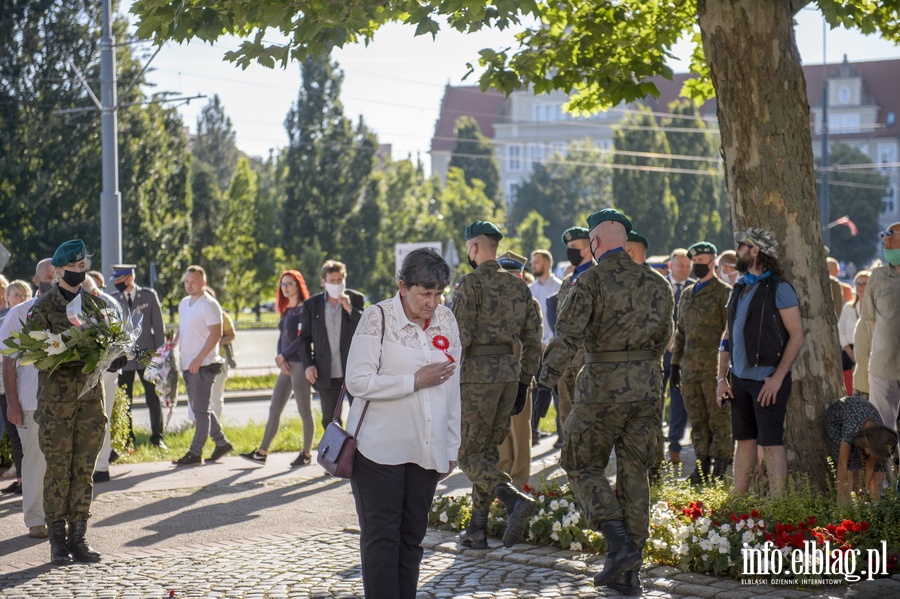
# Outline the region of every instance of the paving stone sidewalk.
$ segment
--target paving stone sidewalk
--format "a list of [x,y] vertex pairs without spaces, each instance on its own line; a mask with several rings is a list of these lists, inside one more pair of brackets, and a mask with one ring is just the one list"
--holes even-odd
[[[315,530],[302,534],[287,534],[158,550],[150,549],[105,557],[101,564],[54,567],[43,564],[17,564],[0,567],[0,597],[5,599],[60,598],[134,599],[193,598],[259,599],[302,598],[357,598],[363,596],[358,556],[358,532],[353,530]],[[617,597],[610,590],[592,588],[591,575],[603,565],[600,557],[525,545],[508,550],[499,545],[487,551],[459,550],[450,532],[430,531],[425,541],[426,551],[421,570],[419,598],[477,599]],[[644,574],[645,597],[670,598],[760,599],[845,597],[887,599],[900,596],[900,581],[888,579],[855,585],[848,593],[846,587],[795,590],[766,585],[743,585],[738,581],[681,572],[667,566],[649,567]]]

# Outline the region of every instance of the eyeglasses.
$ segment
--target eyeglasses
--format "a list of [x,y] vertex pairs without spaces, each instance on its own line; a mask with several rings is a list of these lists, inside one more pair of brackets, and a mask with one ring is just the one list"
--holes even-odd
[[860,287],[866,287],[867,285],[867,281],[859,281],[855,283],[855,286]]
[[894,235],[895,231],[891,229],[887,229],[883,231],[880,234],[881,239],[885,239],[886,238],[891,237]]
[[286,282],[282,282],[281,281],[280,286],[285,287],[295,286],[297,285],[296,281],[290,281]]
[[752,243],[750,243],[745,241],[737,244],[736,249],[738,249],[742,246],[748,247],[749,248],[753,247]]

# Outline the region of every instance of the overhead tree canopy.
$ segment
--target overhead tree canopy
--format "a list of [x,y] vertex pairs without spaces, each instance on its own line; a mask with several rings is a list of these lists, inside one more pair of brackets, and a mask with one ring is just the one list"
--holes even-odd
[[[825,406],[842,395],[835,314],[826,308],[829,297],[814,177],[808,102],[795,38],[793,16],[808,3],[801,0],[690,0],[674,3],[639,0],[570,0],[565,2],[525,0],[360,0],[351,3],[298,0],[287,10],[281,1],[205,0],[138,0],[131,9],[140,16],[138,34],[158,41],[196,38],[211,41],[230,33],[253,38],[225,57],[245,66],[254,60],[270,66],[311,55],[326,55],[333,47],[371,39],[380,26],[393,20],[413,24],[419,34],[438,33],[440,19],[464,33],[488,27],[519,29],[517,49],[483,49],[477,62],[485,68],[480,82],[507,92],[528,87],[538,94],[557,88],[573,94],[570,110],[595,110],[659,93],[648,77],[673,75],[667,63],[675,43],[687,35],[695,44],[692,71],[710,75],[690,81],[688,92],[696,97],[716,94],[726,184],[735,227],[760,226],[770,229],[781,242],[779,258],[788,277],[802,293],[801,306],[807,346],[795,365],[794,397],[788,405],[786,444],[791,468],[806,472],[822,487],[828,479],[822,425]],[[816,0],[830,25],[845,25],[900,42],[900,14],[893,3],[864,0]],[[278,46],[264,40],[269,27],[286,35],[288,43]]]

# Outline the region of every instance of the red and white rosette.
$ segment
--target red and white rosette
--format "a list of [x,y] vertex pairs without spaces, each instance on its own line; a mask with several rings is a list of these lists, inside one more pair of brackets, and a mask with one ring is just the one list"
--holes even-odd
[[449,351],[450,345],[448,338],[442,335],[436,335],[432,340],[433,346],[440,351],[442,351],[451,362],[455,362],[455,360]]

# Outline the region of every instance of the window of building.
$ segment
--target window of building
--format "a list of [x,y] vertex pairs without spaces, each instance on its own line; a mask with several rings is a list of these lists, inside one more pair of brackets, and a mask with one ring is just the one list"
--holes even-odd
[[880,169],[883,174],[890,174],[894,169],[892,165],[896,163],[897,159],[897,146],[893,143],[883,143],[878,145],[878,154],[877,163],[880,165],[884,165]]
[[554,122],[564,120],[565,116],[562,110],[562,104],[558,103],[536,103],[533,107],[533,120],[539,122]]
[[544,144],[538,143],[531,143],[527,145],[528,157],[528,161],[530,165],[541,164],[545,163],[545,148]]
[[522,169],[522,144],[511,144],[507,146],[507,169],[512,172],[520,172]]
[[840,113],[838,114],[829,114],[828,124],[829,128],[829,133],[836,134],[860,133],[860,117],[859,113]]
[[506,196],[508,206],[512,207],[516,201],[518,190],[521,184],[517,181],[512,181],[507,183]]

